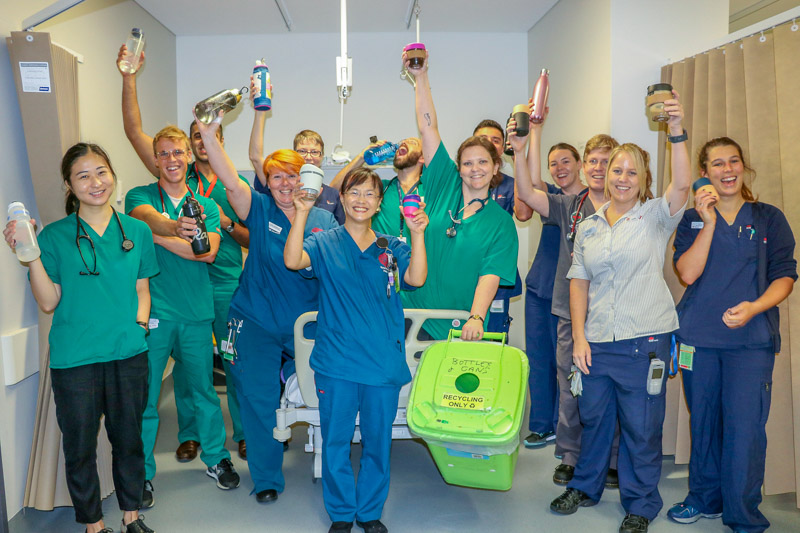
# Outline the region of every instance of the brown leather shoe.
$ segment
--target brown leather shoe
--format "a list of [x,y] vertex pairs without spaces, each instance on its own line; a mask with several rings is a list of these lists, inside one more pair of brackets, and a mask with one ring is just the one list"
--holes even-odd
[[180,462],[188,462],[194,460],[197,456],[197,451],[200,443],[191,439],[180,444],[176,451],[176,459]]
[[246,442],[243,438],[242,440],[238,442],[238,454],[241,459],[246,460],[247,460]]

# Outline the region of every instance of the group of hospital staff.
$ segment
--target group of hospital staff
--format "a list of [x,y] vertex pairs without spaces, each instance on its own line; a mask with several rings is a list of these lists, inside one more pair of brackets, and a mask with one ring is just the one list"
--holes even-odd
[[[321,136],[310,129],[298,133],[292,147],[261,157],[266,112],[257,110],[249,149],[257,177],[253,188],[239,175],[225,151],[220,121],[191,123],[190,136],[171,125],[151,137],[143,133],[136,95],[136,74],[122,72],[125,133],[156,182],[129,190],[123,215],[110,206],[117,178],[106,151],[94,144],[78,143],[65,153],[60,174],[67,190],[66,217],[47,225],[39,235],[41,257],[27,264],[34,296],[42,309],[53,313],[50,362],[57,417],[62,433],[68,486],[78,522],[90,533],[114,531],[103,522],[94,448],[102,414],[113,449],[113,473],[124,533],[152,533],[138,509],[154,505],[155,447],[161,380],[169,357],[173,356],[181,461],[200,456],[219,489],[237,488],[240,481],[226,449],[223,416],[212,382],[213,338],[226,372],[229,410],[240,455],[247,458],[257,502],[273,503],[284,489],[282,469],[283,444],[271,436],[283,382],[292,370],[294,322],[304,312],[318,310],[311,366],[315,373],[323,440],[323,498],[333,532],[350,532],[354,521],[368,533],[388,531],[380,519],[389,490],[391,434],[400,388],[412,379],[406,363],[403,308],[456,309],[470,313],[461,326],[463,340],[480,340],[485,330],[508,331],[508,299],[522,291],[517,266],[518,243],[512,212],[522,221],[537,212],[544,222],[539,248],[526,281],[526,341],[530,367],[531,413],[525,447],[540,448],[554,442],[561,461],[552,480],[567,487],[549,508],[566,515],[599,502],[605,487],[618,488],[625,513],[619,532],[644,532],[663,506],[658,490],[667,374],[673,352],[678,353],[691,419],[692,446],[688,497],[668,510],[668,518],[683,523],[719,518],[734,531],[764,531],[770,524],[759,510],[774,356],[780,349],[777,305],[788,296],[797,277],[793,234],[781,211],[756,199],[746,183],[754,176],[738,143],[726,137],[710,140],[700,149],[694,208],[687,209],[692,183],[687,137],[677,92],[666,104],[671,179],[662,197],[653,198],[649,154],[636,145],[599,134],[587,141],[583,157],[567,142],[553,145],[545,160],[554,185],[541,180],[541,124],[530,124],[530,135],[517,136],[513,119],[505,129],[491,119],[480,123],[451,158],[441,139],[428,76],[428,62],[413,67],[403,53],[404,67],[415,77],[416,115],[420,136],[403,140],[393,161],[398,176],[385,182],[358,156],[314,199],[300,188],[299,169],[305,163],[320,164],[325,153]],[[674,263],[687,289],[676,310],[662,273],[667,242],[676,229]],[[202,205],[211,252],[196,256],[190,244],[199,228],[181,209],[189,197]],[[350,443],[358,414],[363,448],[357,481],[350,460]],[[450,321],[428,321],[420,334],[429,339],[446,339]],[[415,191],[423,200],[414,216],[402,214],[402,197]],[[516,181],[500,172],[506,141],[513,151]],[[13,250],[14,221],[3,232]]]

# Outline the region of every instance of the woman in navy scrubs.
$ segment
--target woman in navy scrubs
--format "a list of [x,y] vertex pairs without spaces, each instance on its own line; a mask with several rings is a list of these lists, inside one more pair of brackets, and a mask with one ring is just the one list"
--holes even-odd
[[688,496],[669,510],[668,516],[679,523],[691,523],[703,518],[722,518],[724,524],[736,531],[760,532],[769,528],[769,520],[758,510],[764,476],[767,439],[765,427],[769,412],[775,354],[780,351],[778,305],[790,294],[797,277],[793,235],[785,216],[776,207],[757,201],[744,181],[751,170],[745,162],[741,148],[733,139],[722,137],[707,142],[700,151],[698,161],[701,178],[709,180],[713,188],[697,187],[695,208],[687,211],[677,230],[674,259],[677,270],[688,287],[678,307],[680,315],[680,365],[691,418],[692,439]]
[[[139,514],[145,477],[144,455],[141,432],[148,385],[147,333],[150,308],[149,278],[158,273],[152,233],[144,223],[115,211],[111,205],[116,179],[108,154],[96,144],[78,143],[67,150],[61,162],[62,177],[68,192],[66,204],[67,217],[47,225],[39,236],[41,256],[27,264],[33,294],[42,311],[54,313],[49,335],[51,380],[58,424],[62,432],[67,484],[77,522],[85,524],[87,533],[112,533],[104,524],[96,459],[97,437],[103,415],[111,446],[113,479],[119,507],[123,512],[122,533],[153,533]],[[3,232],[8,245],[14,247],[15,222],[10,221]]]
[[308,209],[300,220],[294,202],[294,195],[299,183],[299,170],[305,160],[293,150],[278,150],[267,157],[262,165],[268,188],[266,194],[258,193],[241,180],[216,135],[217,123],[207,125],[197,121],[210,164],[226,188],[227,196],[236,214],[250,229],[250,247],[238,288],[234,294],[229,315],[230,337],[224,340],[225,357],[232,361],[229,370],[233,373],[248,450],[248,462],[257,501],[261,503],[273,502],[284,489],[284,478],[282,472],[283,444],[272,437],[280,398],[280,370],[283,354],[294,357],[293,329],[295,320],[302,314],[317,308],[318,281],[286,268],[283,262],[283,249],[290,230],[299,219],[301,228],[308,234],[338,226],[331,213],[317,208]]
[[[316,232],[302,240],[311,202],[301,190],[295,197],[296,216],[286,243],[284,258],[287,267],[296,270],[312,267],[314,275],[320,282],[318,328],[310,364],[315,373],[323,439],[322,464],[323,497],[331,522],[330,532],[350,532],[354,520],[368,533],[382,533],[388,531],[380,520],[388,491],[392,423],[396,415],[400,388],[411,379],[405,356],[405,330],[403,309],[398,290],[412,290],[426,282],[427,266],[424,232],[429,219],[422,209],[405,219],[410,233],[410,246],[395,237],[376,233],[371,228],[371,221],[381,202],[383,191],[381,180],[373,170],[359,168],[348,173],[341,185],[340,194],[346,217],[345,225],[326,232]],[[357,484],[350,461],[350,444],[359,412],[362,452]]]

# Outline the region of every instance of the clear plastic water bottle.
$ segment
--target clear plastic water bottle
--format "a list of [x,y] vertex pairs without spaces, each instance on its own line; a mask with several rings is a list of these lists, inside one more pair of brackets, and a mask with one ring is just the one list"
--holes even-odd
[[29,213],[22,202],[13,202],[8,207],[8,221],[15,220],[16,224],[14,238],[16,242],[15,251],[19,260],[23,262],[29,262],[37,259],[40,255],[40,251]]
[[209,124],[216,119],[220,110],[227,112],[233,110],[241,100],[243,94],[247,93],[249,89],[245,86],[240,89],[235,88],[221,91],[197,103],[195,107],[196,118],[205,124]]
[[132,28],[131,33],[126,42],[127,50],[120,64],[120,68],[123,72],[133,74],[138,70],[141,53],[145,44],[144,34],[140,28]]
[[256,61],[253,72],[254,84],[259,90],[258,94],[254,99],[254,109],[261,111],[266,111],[271,109],[271,98],[270,75],[269,70],[263,58]]
[[399,146],[398,144],[387,142],[380,146],[369,149],[364,153],[364,160],[367,165],[375,165],[394,156]]

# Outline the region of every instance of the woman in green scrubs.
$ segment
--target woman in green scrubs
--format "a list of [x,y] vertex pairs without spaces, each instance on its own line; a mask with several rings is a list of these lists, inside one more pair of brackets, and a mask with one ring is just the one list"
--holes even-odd
[[[141,425],[147,394],[148,369],[146,336],[150,309],[149,278],[158,273],[152,235],[146,224],[114,210],[111,204],[116,178],[108,156],[102,148],[93,144],[79,143],[68,149],[62,160],[61,172],[67,190],[66,217],[46,226],[38,237],[42,256],[27,263],[32,291],[41,309],[54,315],[49,335],[51,379],[58,423],[62,433],[67,483],[78,523],[86,524],[86,533],[112,533],[103,521],[96,457],[97,437],[101,416],[105,415],[105,423],[113,454],[112,471],[118,502],[123,514],[121,529],[123,533],[153,533],[138,513],[145,477]],[[6,242],[14,249],[15,221],[10,221],[3,232]]]

